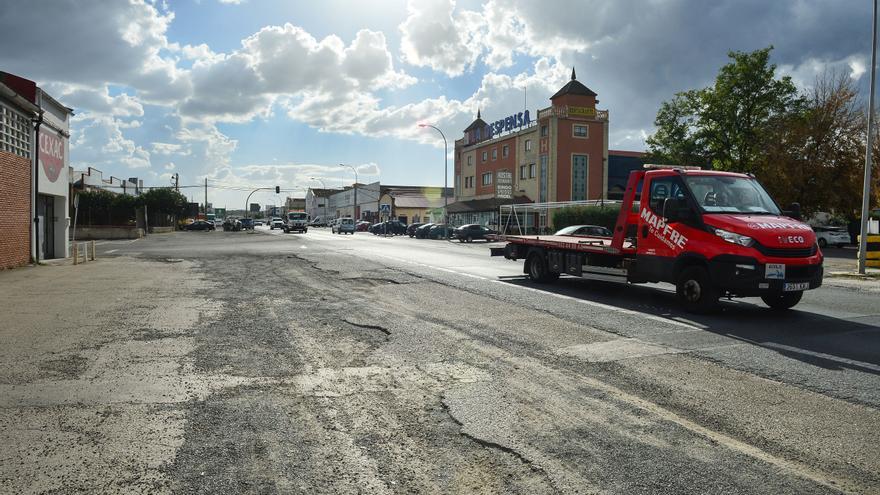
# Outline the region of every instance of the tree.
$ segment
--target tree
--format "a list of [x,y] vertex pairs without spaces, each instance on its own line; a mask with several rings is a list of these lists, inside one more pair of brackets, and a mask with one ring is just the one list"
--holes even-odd
[[775,79],[775,65],[768,63],[772,46],[751,53],[729,52],[728,57],[733,60],[721,68],[712,87],[679,93],[670,101],[662,104],[655,119],[656,133],[647,140],[651,156],[685,165],[698,164],[711,164],[714,169],[751,173],[758,173],[763,149],[768,137],[767,131],[777,121],[798,110],[803,103],[789,77]]
[[698,133],[698,117],[701,98],[700,91],[693,90],[687,92],[677,93],[671,101],[662,103],[654,122],[657,129],[656,133],[647,139],[649,147],[649,161],[653,163],[666,164],[697,165],[709,164],[705,145]]

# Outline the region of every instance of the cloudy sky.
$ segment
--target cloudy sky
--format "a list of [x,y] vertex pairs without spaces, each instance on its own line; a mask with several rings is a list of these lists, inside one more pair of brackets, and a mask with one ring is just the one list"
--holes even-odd
[[[452,144],[480,107],[487,121],[549,105],[549,96],[565,83],[574,65],[580,81],[599,94],[600,108],[610,110],[611,149],[643,150],[659,103],[679,91],[709,85],[729,50],[749,51],[774,44],[773,61],[802,87],[808,87],[816,74],[829,68],[851,76],[861,88],[868,88],[871,0],[491,0],[487,2],[440,0],[324,0],[316,2],[277,0],[206,0],[158,1],[92,0],[7,0],[0,2],[0,69],[33,80],[77,113],[71,124],[71,163],[75,168],[95,167],[108,176],[143,178],[146,185],[167,185],[172,174],[179,173],[182,185],[200,184],[207,177],[211,186],[209,201],[232,208],[244,202],[244,194],[224,187],[280,185],[287,190],[319,185],[308,178],[321,177],[329,187],[353,182],[353,174],[338,163],[356,165],[362,182],[439,185],[443,183],[443,147],[438,133],[416,127],[420,121],[442,128]],[[282,198],[263,192],[255,201],[274,204]]]

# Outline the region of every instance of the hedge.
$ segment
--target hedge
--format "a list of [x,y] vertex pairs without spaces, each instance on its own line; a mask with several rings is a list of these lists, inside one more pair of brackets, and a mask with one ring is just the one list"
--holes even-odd
[[558,210],[553,213],[553,223],[554,229],[558,230],[573,225],[596,225],[606,227],[613,232],[619,212],[619,205],[606,205],[604,206],[580,206],[566,207]]

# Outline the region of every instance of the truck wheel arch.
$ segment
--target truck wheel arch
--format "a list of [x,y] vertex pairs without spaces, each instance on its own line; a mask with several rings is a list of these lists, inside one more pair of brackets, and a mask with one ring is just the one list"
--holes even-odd
[[709,269],[709,263],[705,256],[697,253],[688,252],[680,255],[675,260],[669,282],[676,283],[682,272],[686,269],[692,266],[700,266],[707,270],[711,277],[711,272]]

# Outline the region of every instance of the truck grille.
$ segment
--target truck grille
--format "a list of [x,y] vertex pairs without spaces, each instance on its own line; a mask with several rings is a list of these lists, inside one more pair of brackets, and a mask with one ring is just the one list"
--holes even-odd
[[815,244],[807,248],[772,248],[764,246],[760,244],[756,244],[756,249],[766,256],[784,258],[801,258],[810,257],[816,254],[817,248]]

